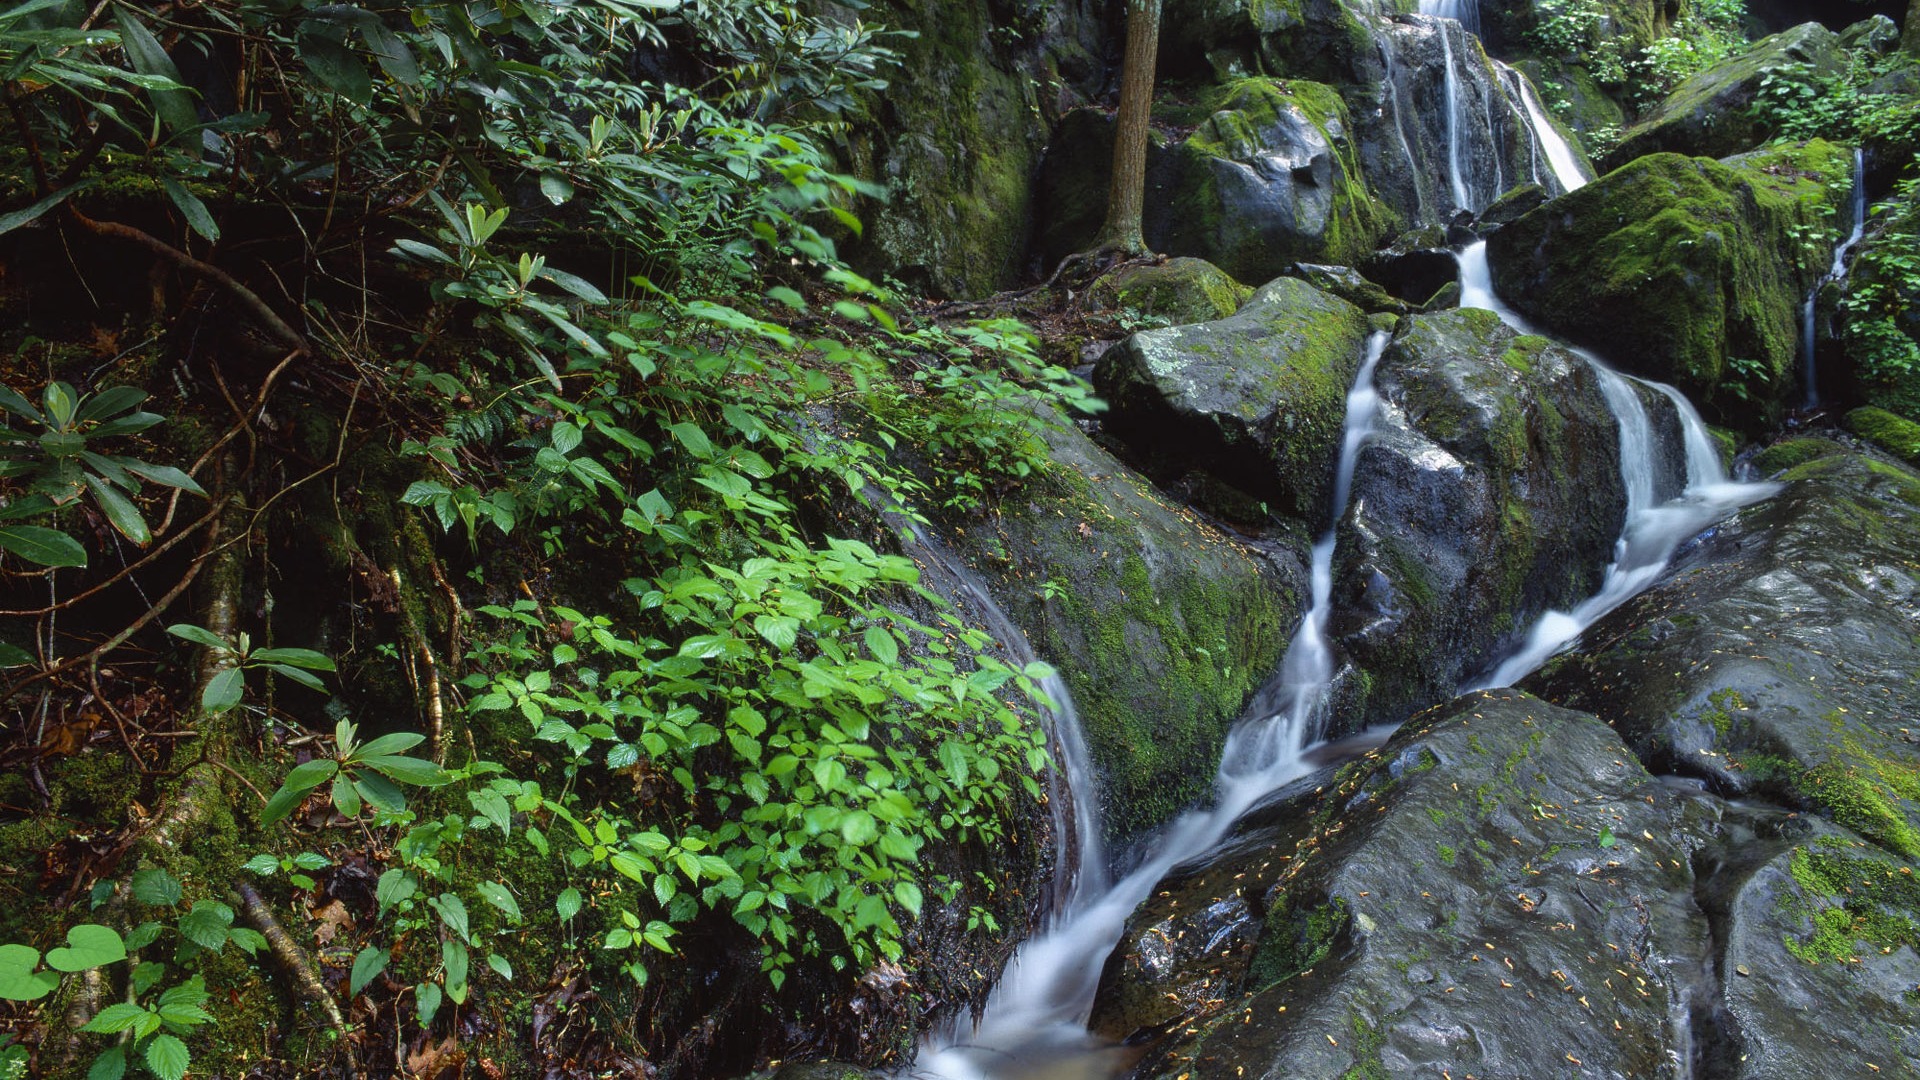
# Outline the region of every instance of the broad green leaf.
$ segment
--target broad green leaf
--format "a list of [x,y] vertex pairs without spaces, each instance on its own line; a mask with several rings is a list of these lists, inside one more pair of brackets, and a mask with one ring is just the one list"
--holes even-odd
[[337,811],[346,818],[357,818],[363,808],[362,797],[354,785],[352,775],[343,771],[333,778],[330,789],[330,797]]
[[521,911],[513,895],[500,883],[488,880],[482,880],[475,884],[475,889],[487,902],[507,915],[511,922],[518,923],[524,920]]
[[39,526],[19,525],[0,525],[0,550],[6,550],[38,565],[53,567],[83,567],[87,565],[87,552],[74,538],[56,530]]
[[127,458],[117,458],[117,463],[133,474],[156,484],[186,491],[203,497],[207,494],[195,480],[182,470],[169,466],[156,465]]
[[255,856],[243,864],[243,868],[253,873],[265,876],[269,876],[279,871],[279,862],[273,855],[263,853]]
[[428,760],[396,755],[384,755],[372,757],[356,757],[356,763],[375,770],[401,783],[428,787],[439,786],[449,782],[449,777],[439,766]]
[[108,1048],[96,1057],[87,1074],[86,1080],[122,1080],[126,1072],[125,1045],[117,1044]]
[[[378,737],[358,748],[355,754],[356,759],[402,754],[425,741],[425,735],[413,732],[396,732]],[[326,670],[333,670],[332,661],[328,659]]]
[[546,173],[541,176],[540,187],[543,195],[554,205],[561,205],[569,201],[574,197],[575,189],[571,181],[562,174],[554,173]]
[[133,1003],[123,1002],[106,1006],[79,1030],[102,1034],[112,1034],[131,1029],[150,1013],[144,1007]]
[[669,425],[669,430],[680,444],[695,457],[704,460],[710,460],[714,455],[714,448],[703,429],[696,424],[685,422]]
[[891,633],[886,628],[879,626],[868,626],[864,633],[864,640],[870,652],[876,660],[885,665],[892,666],[896,664],[898,659],[898,649],[897,644]]
[[895,883],[893,891],[896,901],[913,916],[917,918],[921,913],[924,899],[921,890],[913,882],[903,880]]
[[351,970],[350,981],[350,997],[358,996],[371,981],[385,971],[391,959],[391,953],[386,949],[369,946],[360,951],[356,956]]
[[96,924],[78,924],[68,929],[66,936],[67,946],[49,950],[46,956],[48,966],[63,972],[78,972],[124,960],[127,956],[126,945],[119,932],[109,927]]
[[420,1024],[423,1030],[430,1026],[442,1002],[443,995],[439,984],[425,982],[415,986],[416,1000],[416,1007]]
[[114,528],[134,543],[144,545],[150,541],[151,534],[142,516],[131,500],[121,491],[100,477],[90,473],[85,475],[85,481],[96,503]]
[[296,51],[305,65],[319,82],[357,104],[367,104],[372,98],[371,77],[363,62],[346,45],[341,31],[331,28],[302,33],[296,41]]
[[199,119],[192,95],[184,86],[179,70],[152,33],[126,10],[116,8],[115,16],[120,32],[121,44],[133,69],[141,74],[165,81],[170,89],[157,82],[148,94],[156,112],[171,134],[177,135],[199,125]]
[[33,1001],[45,996],[58,987],[60,979],[58,972],[37,970],[41,955],[29,946],[18,944],[0,945],[0,999],[19,1001]]
[[149,1067],[160,1080],[182,1080],[191,1061],[191,1055],[186,1045],[178,1037],[163,1033],[154,1036],[145,1048],[145,1059]]
[[221,951],[227,941],[234,918],[234,911],[224,904],[209,900],[202,900],[195,903],[187,915],[181,918],[178,925],[182,935],[199,946],[215,952]]
[[182,895],[182,884],[163,868],[148,868],[135,873],[131,879],[130,890],[135,900],[152,906],[173,907],[179,903]]
[[134,408],[149,397],[147,392],[136,387],[123,385],[106,388],[89,395],[80,405],[75,414],[76,421],[85,422],[102,420]]
[[556,900],[555,906],[558,917],[562,922],[572,919],[581,909],[583,900],[582,895],[578,889],[573,887],[568,887],[560,893]]
[[218,715],[232,709],[240,703],[244,690],[244,678],[242,670],[236,667],[225,667],[208,680],[201,697],[201,710],[208,716]]
[[443,980],[447,996],[457,1004],[464,1004],[468,993],[470,954],[466,945],[459,941],[444,938],[442,942]]
[[0,641],[0,668],[5,668],[29,665],[35,663],[35,657],[23,649],[10,643]]
[[263,665],[266,670],[313,690],[325,692],[325,683],[311,672],[283,664],[271,663]]
[[227,652],[233,651],[233,645],[202,627],[190,624],[175,624],[167,627],[166,633],[218,651]]

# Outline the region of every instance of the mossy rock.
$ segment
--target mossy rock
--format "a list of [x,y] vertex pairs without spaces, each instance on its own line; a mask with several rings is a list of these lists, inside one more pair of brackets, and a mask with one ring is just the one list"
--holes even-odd
[[1160,264],[1124,266],[1100,278],[1089,290],[1091,301],[1100,308],[1124,308],[1144,316],[1164,318],[1175,324],[1203,322],[1232,316],[1255,291],[1201,258],[1177,257]]
[[[1351,723],[1391,723],[1450,697],[1548,610],[1569,608],[1595,591],[1614,552],[1627,501],[1619,463],[1618,427],[1592,365],[1542,337],[1518,334],[1489,310],[1463,309],[1411,317],[1386,352],[1375,378],[1388,402],[1353,474],[1353,505],[1341,525],[1336,606],[1341,615],[1339,645],[1361,675],[1338,712]],[[1666,485],[1677,492],[1682,479],[1676,473]]]
[[1539,325],[1596,350],[1636,374],[1676,384],[1718,422],[1755,435],[1782,412],[1782,399],[1796,388],[1802,299],[1831,259],[1832,219],[1846,186],[1830,182],[1851,174],[1851,153],[1816,139],[1720,162],[1671,154],[1645,156],[1504,226],[1487,242],[1494,283],[1502,297]]
[[1098,774],[1101,821],[1111,841],[1123,841],[1161,824],[1208,794],[1227,731],[1253,693],[1276,670],[1289,632],[1307,602],[1299,553],[1286,573],[1173,504],[1065,420],[1054,417],[1044,427],[1051,460],[1042,475],[998,506],[985,522],[969,524],[954,544],[989,577],[1001,604],[1025,631],[1039,655],[1056,665],[1071,690]]
[[1722,522],[1667,578],[1587,630],[1586,648],[1560,656],[1521,685],[1568,707],[1603,709],[1641,757],[1660,768],[1706,778],[1719,790],[1761,794],[1797,807],[1815,809],[1898,854],[1920,858],[1920,754],[1908,731],[1920,706],[1920,638],[1913,635],[1920,572],[1920,475],[1865,454],[1788,443],[1780,456],[1805,458],[1781,474],[1784,490]]
[[[1835,367],[1847,379],[1846,396],[1920,423],[1920,282],[1908,267],[1920,228],[1920,196],[1895,194],[1871,219],[1867,231],[1852,257],[1850,270],[1832,314],[1843,361]],[[1830,292],[1823,289],[1822,308],[1826,310]]]
[[1846,448],[1831,439],[1820,437],[1803,437],[1778,441],[1755,455],[1752,462],[1756,471],[1763,477],[1769,477],[1822,457],[1845,452]]
[[1513,65],[1530,79],[1539,92],[1541,103],[1552,117],[1569,129],[1578,143],[1587,143],[1596,134],[1610,129],[1616,132],[1628,123],[1627,111],[1609,90],[1585,67],[1575,61],[1552,57],[1533,57],[1515,61]]
[[1104,356],[1095,369],[1094,384],[1112,408],[1104,424],[1158,475],[1176,475],[1191,468],[1206,472],[1268,504],[1271,511],[1317,526],[1326,520],[1348,389],[1358,369],[1370,325],[1361,309],[1295,278],[1280,278],[1262,287],[1235,317],[1211,322],[1136,333]]
[[1810,65],[1819,74],[1833,74],[1845,66],[1845,55],[1835,33],[1811,21],[1765,39],[1740,54],[1681,81],[1655,109],[1626,132],[1618,145],[1605,157],[1605,168],[1614,168],[1647,154],[1670,152],[1719,158],[1751,150],[1774,134],[1752,107],[1765,80],[1790,65]]
[[1846,416],[1844,422],[1849,431],[1901,459],[1911,463],[1920,463],[1920,425],[1886,410],[1868,406],[1852,410]]
[[[1156,120],[1194,128],[1182,142],[1156,132],[1148,152],[1145,239],[1155,252],[1206,259],[1241,281],[1266,281],[1297,261],[1352,264],[1371,249],[1396,224],[1393,215],[1370,194],[1350,134],[1346,106],[1330,87],[1305,81],[1249,78],[1206,90],[1196,105],[1163,101],[1156,107]],[[1112,119],[1098,110],[1078,110],[1062,120],[1041,171],[1039,253],[1050,262],[1090,247],[1102,223],[1111,164]]]

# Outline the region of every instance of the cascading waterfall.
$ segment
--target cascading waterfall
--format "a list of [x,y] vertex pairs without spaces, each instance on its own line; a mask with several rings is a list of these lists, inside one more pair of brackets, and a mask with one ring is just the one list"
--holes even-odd
[[[1057,671],[1036,682],[1048,701],[1051,743],[1058,760],[1048,791],[1055,832],[1055,863],[1051,921],[1058,923],[1071,911],[1080,896],[1102,891],[1107,885],[1106,860],[1092,787],[1093,772],[1082,726],[1070,693]],[[985,583],[920,524],[900,513],[888,516],[909,531],[923,555],[946,573],[974,604],[980,619],[1020,665],[1026,666],[1038,659],[1026,637],[994,600]]]
[[[1652,584],[1664,570],[1677,547],[1721,515],[1774,493],[1778,485],[1730,481],[1703,421],[1683,395],[1668,385],[1625,376],[1584,350],[1574,349],[1596,372],[1604,396],[1619,425],[1621,468],[1628,501],[1623,529],[1599,591],[1568,612],[1550,611],[1535,623],[1517,651],[1463,690],[1505,687],[1526,676],[1586,628]],[[1653,424],[1639,390],[1643,385],[1668,398],[1678,413],[1685,437],[1686,487],[1676,498],[1660,499],[1657,481],[1658,444]],[[1537,333],[1493,293],[1484,240],[1460,252],[1461,306],[1493,311],[1518,332]]]
[[1867,214],[1863,150],[1855,147],[1853,177],[1849,204],[1853,223],[1849,237],[1835,249],[1832,265],[1827,273],[1815,283],[1804,302],[1801,321],[1803,372],[1805,391],[1805,408],[1812,409],[1819,405],[1817,378],[1816,303],[1819,292],[1829,284],[1845,279],[1847,271],[1846,258],[1863,237]]
[[1480,31],[1478,7],[1477,0],[1419,0],[1417,12],[1424,15],[1455,19],[1469,32],[1478,36]]
[[1454,198],[1454,210],[1474,210],[1461,159],[1461,146],[1465,133],[1461,117],[1458,81],[1448,27],[1443,23],[1437,27],[1442,42],[1444,70],[1444,94],[1447,113],[1447,130],[1449,165],[1449,178]]
[[[1216,800],[1211,808],[1186,812],[1154,837],[1144,862],[1097,897],[1083,882],[1073,903],[1051,928],[1020,946],[973,1031],[954,1030],[924,1052],[911,1074],[964,1080],[1002,1076],[1054,1059],[1086,1054],[1100,1044],[1084,1029],[1105,960],[1133,910],[1174,865],[1213,846],[1256,800],[1312,769],[1301,756],[1321,735],[1326,694],[1335,670],[1327,636],[1332,604],[1332,563],[1336,526],[1345,511],[1358,454],[1371,434],[1380,407],[1373,374],[1390,338],[1384,330],[1371,336],[1360,371],[1346,399],[1345,434],[1335,477],[1332,522],[1311,551],[1311,606],[1285,653],[1278,681],[1228,737],[1216,779]],[[1087,783],[1085,775],[1072,777],[1077,785]]]
[[[1542,153],[1541,139],[1538,130],[1541,124],[1530,108],[1526,114],[1528,122],[1522,125],[1528,136],[1529,160],[1529,178],[1532,183],[1542,184],[1540,169]],[[1494,61],[1496,70],[1501,78],[1503,91],[1511,98],[1519,97],[1524,103],[1524,77],[1516,70],[1502,62]]]
[[1575,190],[1584,185],[1588,180],[1571,148],[1548,119],[1529,80],[1518,71],[1513,71],[1513,80],[1528,123],[1529,130],[1537,145],[1544,150],[1550,167],[1563,192]]
[[1405,129],[1394,52],[1388,45],[1386,39],[1382,38],[1376,43],[1383,63],[1387,104],[1391,110],[1394,131],[1408,166],[1408,177],[1413,185],[1416,204],[1423,205],[1428,199],[1422,183],[1422,173]]

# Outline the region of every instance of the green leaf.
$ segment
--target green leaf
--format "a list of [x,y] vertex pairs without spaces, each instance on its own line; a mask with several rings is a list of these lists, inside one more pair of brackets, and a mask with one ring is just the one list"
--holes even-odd
[[503,979],[511,981],[514,977],[512,966],[506,958],[496,953],[490,953],[487,958],[489,967]]
[[87,1074],[86,1080],[122,1080],[126,1072],[125,1045],[116,1044],[101,1053],[96,1057]]
[[864,633],[864,639],[869,651],[878,662],[890,666],[896,665],[898,658],[898,649],[897,644],[891,633],[881,626],[868,626]]
[[510,921],[518,923],[524,920],[521,910],[515,899],[505,886],[495,881],[482,880],[475,884],[476,891],[490,904],[506,914]]
[[391,953],[386,949],[368,946],[357,954],[353,963],[350,978],[350,997],[358,996],[371,981],[385,971],[391,959]]
[[924,900],[921,890],[911,881],[902,880],[896,883],[893,890],[896,901],[913,916],[917,918],[921,913]]
[[579,890],[573,887],[569,887],[560,893],[556,900],[555,906],[558,917],[562,922],[572,919],[581,910],[583,898]]
[[134,1003],[122,1002],[106,1006],[79,1030],[92,1033],[113,1034],[132,1028],[150,1014],[145,1008]]
[[87,553],[78,541],[56,530],[39,526],[19,525],[0,526],[0,550],[6,550],[38,565],[54,567],[83,567],[87,565]]
[[0,668],[6,668],[29,665],[36,662],[35,657],[23,649],[10,643],[0,641]]
[[428,760],[396,755],[384,755],[372,757],[356,757],[356,763],[375,770],[398,782],[418,786],[432,787],[447,784],[450,778],[439,766]]
[[117,462],[131,473],[157,484],[186,491],[203,497],[207,494],[193,478],[183,471],[174,467],[157,465],[120,457]]
[[234,911],[224,904],[209,900],[202,900],[195,903],[189,913],[180,919],[178,927],[182,935],[199,946],[217,953],[225,947],[234,918]]
[[75,414],[76,422],[86,422],[102,420],[134,408],[149,397],[147,392],[136,387],[123,385],[106,388],[88,396],[80,405]]
[[345,45],[344,34],[329,27],[329,30],[303,32],[296,41],[296,52],[311,74],[323,84],[354,103],[363,105],[371,102],[372,92],[371,77],[363,62]]
[[131,893],[135,900],[152,906],[173,907],[179,903],[182,893],[181,883],[164,869],[150,868],[136,872],[131,879]]
[[63,972],[78,972],[124,960],[127,956],[126,945],[120,934],[112,928],[96,924],[79,924],[69,928],[66,935],[67,947],[51,949],[46,956],[46,962],[50,967]]
[[669,430],[680,444],[695,457],[704,460],[710,460],[714,455],[714,447],[701,427],[688,421],[670,425]]
[[443,995],[439,985],[431,982],[418,984],[415,988],[417,1013],[422,1030],[429,1027],[441,1004]]
[[144,545],[150,541],[151,534],[142,516],[131,500],[123,493],[100,477],[90,473],[84,476],[86,484],[103,513],[116,530],[136,544]]
[[189,1050],[180,1039],[172,1035],[163,1033],[155,1036],[146,1046],[145,1059],[150,1069],[162,1080],[182,1080],[191,1061]]
[[240,704],[244,690],[244,678],[242,670],[237,667],[225,667],[206,682],[201,699],[201,709],[206,716],[213,716],[226,712]]
[[447,996],[457,1004],[463,1004],[467,999],[470,956],[467,946],[462,942],[445,938],[441,943],[444,974],[443,982]]
[[574,197],[575,189],[571,181],[562,174],[549,172],[542,175],[539,183],[543,195],[555,206],[561,205],[569,201]]
[[399,868],[392,868],[382,873],[376,884],[376,900],[378,904],[380,917],[384,918],[390,908],[416,895],[418,891],[418,882],[410,872]]
[[126,10],[115,8],[115,18],[119,27],[121,44],[133,69],[141,74],[162,79],[171,84],[171,88],[161,88],[159,84],[149,91],[149,97],[158,116],[174,136],[198,126],[199,122],[192,95],[182,84],[183,80],[177,67],[152,33]]
[[191,229],[208,241],[217,241],[220,235],[218,226],[204,202],[183,185],[171,177],[162,177],[162,185],[168,196],[180,211]]
[[466,940],[471,937],[469,915],[464,903],[457,895],[450,893],[442,893],[436,897],[428,899],[428,904],[438,912],[444,925],[459,939]]
[[190,624],[175,624],[167,627],[166,633],[221,652],[233,652],[233,645],[202,627]]
[[841,821],[840,830],[842,837],[847,843],[859,846],[864,846],[873,842],[880,834],[874,817],[865,811],[856,810],[847,814]]
[[18,944],[0,945],[0,999],[19,1001],[33,1001],[45,996],[58,987],[60,979],[58,973],[51,971],[37,971],[41,955],[29,946]]
[[243,868],[253,873],[264,876],[271,876],[279,871],[279,861],[272,855],[263,853],[255,856],[243,864]]

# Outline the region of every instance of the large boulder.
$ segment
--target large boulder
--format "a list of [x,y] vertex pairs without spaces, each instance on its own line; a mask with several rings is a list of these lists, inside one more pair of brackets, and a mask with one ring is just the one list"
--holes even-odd
[[1094,385],[1112,409],[1104,424],[1158,475],[1177,475],[1190,468],[1204,471],[1278,512],[1305,521],[1317,532],[1327,518],[1348,388],[1356,375],[1370,328],[1367,316],[1356,306],[1294,278],[1281,278],[1261,288],[1238,314],[1223,320],[1136,333],[1104,355],[1094,371]]
[[1782,474],[1784,489],[1766,502],[1746,508],[1710,532],[1662,582],[1588,629],[1578,650],[1558,657],[1521,684],[1551,701],[1596,712],[1620,730],[1637,754],[1657,767],[1703,778],[1719,791],[1756,794],[1820,813],[1906,857],[1920,857],[1920,745],[1912,720],[1920,711],[1920,637],[1920,476],[1874,457],[1840,452],[1829,444]]
[[1818,74],[1832,74],[1845,67],[1845,54],[1835,33],[1811,21],[1765,39],[1739,55],[1697,73],[1680,83],[1653,111],[1627,130],[1619,144],[1607,155],[1605,165],[1609,170],[1647,154],[1666,152],[1720,158],[1750,150],[1775,134],[1753,108],[1763,83],[1793,68],[1810,67]]
[[[1371,249],[1392,223],[1391,216],[1372,198],[1355,156],[1345,105],[1330,88],[1306,81],[1248,78],[1206,90],[1197,106],[1162,103],[1155,118],[1191,131],[1180,143],[1158,135],[1149,151],[1144,235],[1153,250],[1207,259],[1238,279],[1263,282],[1297,261],[1350,263]],[[1112,154],[1113,121],[1106,113],[1086,108],[1068,115],[1054,136],[1040,179],[1039,253],[1050,262],[1091,246],[1103,221]]]
[[1022,492],[1001,502],[987,519],[956,530],[955,547],[986,576],[1001,606],[1022,629],[1039,655],[1058,666],[1074,698],[1098,776],[1100,817],[1110,839],[1118,842],[1164,822],[1208,792],[1227,731],[1253,693],[1276,669],[1290,629],[1305,606],[1304,554],[1270,546],[1271,558],[1257,554],[1169,502],[1070,423],[1053,416],[1043,424],[1051,462]]
[[1611,362],[1637,374],[1676,384],[1717,421],[1752,431],[1779,416],[1781,399],[1798,386],[1799,322],[1802,301],[1831,261],[1831,217],[1845,197],[1853,156],[1842,148],[1816,140],[1719,162],[1670,154],[1649,155],[1522,216],[1490,236],[1487,249],[1496,290],[1515,308],[1546,329],[1600,352]]
[[1127,263],[1098,279],[1089,290],[1091,305],[1099,309],[1125,308],[1141,316],[1163,318],[1174,324],[1201,322],[1233,316],[1254,291],[1206,260],[1178,256],[1160,263]]
[[[1250,959],[1225,965],[1240,985],[1223,985],[1150,1053],[1137,1075],[1223,1077],[1674,1075],[1670,1051],[1685,1044],[1688,1009],[1702,983],[1713,936],[1693,901],[1692,843],[1673,827],[1680,795],[1648,776],[1604,723],[1511,690],[1465,696],[1408,724],[1380,753],[1343,769],[1337,782],[1301,806],[1309,826],[1293,850],[1251,850],[1245,856],[1280,867]],[[1100,996],[1107,999],[1135,962],[1124,956],[1109,963]],[[1203,934],[1203,910],[1187,912],[1162,933]]]
[[1356,722],[1396,722],[1421,708],[1446,700],[1543,612],[1572,606],[1595,591],[1611,558],[1625,512],[1618,429],[1592,365],[1544,338],[1518,334],[1489,310],[1462,309],[1412,317],[1387,350],[1375,376],[1384,402],[1373,439],[1360,453],[1336,562],[1341,591],[1335,635],[1361,676],[1342,712]]

